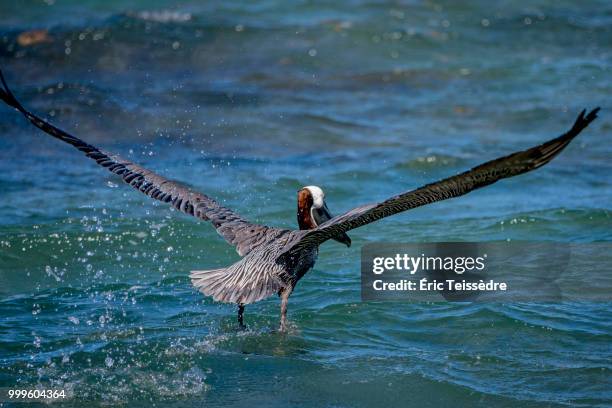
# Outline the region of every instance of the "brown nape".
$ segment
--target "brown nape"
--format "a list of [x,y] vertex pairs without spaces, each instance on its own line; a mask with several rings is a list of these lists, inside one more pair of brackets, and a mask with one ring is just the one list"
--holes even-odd
[[297,206],[297,216],[299,228],[302,230],[314,229],[317,226],[311,216],[311,210],[313,203],[313,198],[310,191],[305,188],[298,191]]

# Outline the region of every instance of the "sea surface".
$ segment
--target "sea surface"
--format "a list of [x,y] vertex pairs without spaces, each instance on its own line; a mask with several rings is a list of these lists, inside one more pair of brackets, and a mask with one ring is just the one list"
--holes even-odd
[[[559,135],[570,127],[580,109],[602,106],[600,118],[547,167],[464,196],[411,211],[351,232],[351,249],[331,241],[323,245],[317,265],[299,284],[289,303],[290,330],[286,336],[277,332],[279,301],[274,297],[246,308],[247,330],[237,330],[235,306],[215,303],[191,288],[188,271],[223,267],[240,259],[210,226],[142,196],[70,147],[38,131],[13,110],[0,106],[0,387],[69,389],[66,405],[338,407],[411,406],[517,407],[612,406],[612,303],[362,303],[360,299],[360,246],[376,242],[496,241],[521,240],[584,243],[612,241],[612,3],[608,1],[311,1],[288,1],[26,0],[0,2],[0,66],[13,90],[26,106],[83,139],[208,194],[251,220],[274,226],[296,228],[296,192],[302,185],[321,185],[333,213],[388,197]],[[598,271],[584,270],[585,279]]]

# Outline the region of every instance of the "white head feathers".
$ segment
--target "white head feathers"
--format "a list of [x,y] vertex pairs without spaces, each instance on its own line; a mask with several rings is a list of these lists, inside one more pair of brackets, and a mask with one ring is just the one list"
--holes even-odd
[[313,207],[319,209],[317,208],[322,208],[324,205],[324,198],[325,196],[323,191],[320,187],[312,185],[311,186],[307,186],[303,188],[308,189],[312,196],[313,200]]

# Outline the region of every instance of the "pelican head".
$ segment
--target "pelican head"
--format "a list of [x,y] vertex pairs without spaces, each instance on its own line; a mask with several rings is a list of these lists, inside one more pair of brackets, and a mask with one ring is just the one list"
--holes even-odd
[[[302,230],[313,229],[324,223],[332,218],[332,216],[325,201],[325,195],[322,189],[317,186],[306,186],[298,190],[297,209],[297,215],[299,227]],[[344,244],[349,248],[351,244],[351,240],[346,233],[342,233],[333,239]]]

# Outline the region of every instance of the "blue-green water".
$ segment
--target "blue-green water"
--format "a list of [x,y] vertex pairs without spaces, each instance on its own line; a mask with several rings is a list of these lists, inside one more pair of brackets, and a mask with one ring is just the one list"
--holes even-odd
[[[0,64],[18,96],[28,106],[81,137],[203,191],[256,222],[295,228],[295,191],[306,184],[323,186],[331,209],[337,213],[455,173],[492,158],[539,143],[568,129],[581,108],[602,106],[601,117],[556,160],[544,168],[460,198],[418,209],[352,232],[353,248],[325,243],[316,267],[302,280],[290,300],[290,334],[277,334],[278,299],[270,299],[246,308],[247,331],[237,331],[234,306],[212,303],[189,286],[188,271],[226,266],[239,258],[211,227],[139,195],[69,147],[35,130],[13,111],[0,106],[0,387],[72,389],[72,405],[164,401],[163,405],[355,407],[376,406],[612,406],[612,306],[604,303],[512,304],[426,304],[360,303],[359,247],[368,242],[535,240],[589,242],[612,241],[612,98],[612,3],[604,1],[467,2],[437,1],[257,2],[204,2],[31,0],[0,3]],[[19,45],[20,33],[47,28],[47,40],[36,45]]]

